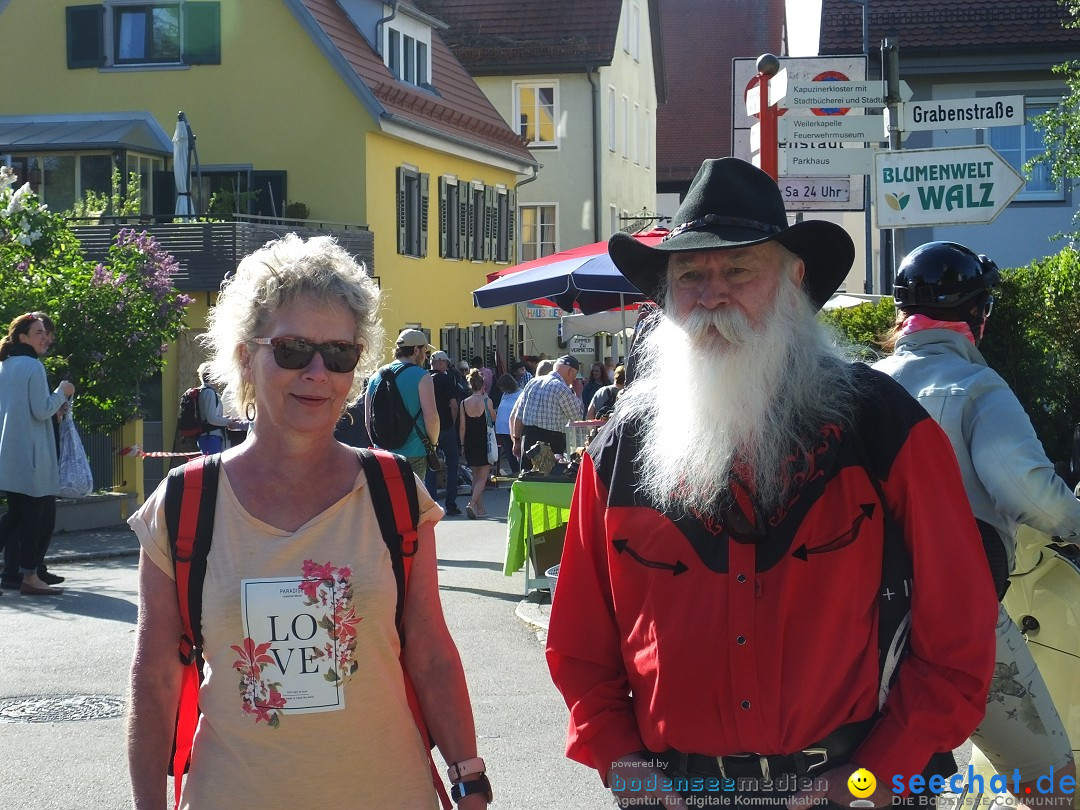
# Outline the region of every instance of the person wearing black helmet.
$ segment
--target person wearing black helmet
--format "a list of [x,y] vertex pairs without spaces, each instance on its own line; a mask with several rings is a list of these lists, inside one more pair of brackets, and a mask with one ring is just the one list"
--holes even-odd
[[[1045,454],[1026,413],[1007,383],[987,365],[978,348],[993,306],[993,289],[1000,281],[995,262],[957,243],[940,241],[920,245],[899,266],[893,292],[898,317],[886,344],[894,353],[874,365],[914,395],[947,433],[957,456],[969,501],[977,520],[1000,600],[1015,556],[1014,534],[1021,523],[1073,542],[1080,542],[1080,502],[1060,479]],[[1069,739],[1040,674],[1020,632],[1003,607],[999,606],[995,674],[987,700],[987,715],[972,737],[1000,774],[1010,775],[1019,770],[1021,782],[1016,796],[1022,801],[1029,794],[1071,807],[1071,796],[1061,793],[1043,796],[1036,781],[1050,774],[1055,791],[1061,790],[1061,775],[1076,776]]]

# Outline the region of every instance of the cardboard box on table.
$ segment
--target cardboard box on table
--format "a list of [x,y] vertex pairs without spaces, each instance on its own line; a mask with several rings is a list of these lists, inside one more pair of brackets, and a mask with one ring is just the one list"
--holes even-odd
[[543,577],[548,569],[560,563],[565,538],[566,528],[565,524],[555,528],[533,534],[529,547],[529,554],[533,569],[537,576]]

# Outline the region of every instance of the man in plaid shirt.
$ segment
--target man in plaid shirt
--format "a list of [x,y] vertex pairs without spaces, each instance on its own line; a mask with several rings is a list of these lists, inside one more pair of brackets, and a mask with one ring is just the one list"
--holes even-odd
[[555,454],[565,453],[566,449],[565,427],[568,422],[580,419],[582,406],[577,375],[580,364],[576,357],[565,355],[556,360],[554,368],[550,374],[537,377],[529,381],[515,404],[510,416],[510,431],[513,442],[513,453],[522,459],[522,470],[532,469],[531,461],[523,453],[536,442],[547,442]]

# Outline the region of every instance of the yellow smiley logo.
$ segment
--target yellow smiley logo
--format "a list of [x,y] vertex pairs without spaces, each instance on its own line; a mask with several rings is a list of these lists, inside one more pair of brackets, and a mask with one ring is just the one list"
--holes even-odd
[[864,768],[860,768],[851,774],[848,780],[848,788],[851,794],[858,798],[866,798],[873,794],[876,788],[876,779],[872,772]]

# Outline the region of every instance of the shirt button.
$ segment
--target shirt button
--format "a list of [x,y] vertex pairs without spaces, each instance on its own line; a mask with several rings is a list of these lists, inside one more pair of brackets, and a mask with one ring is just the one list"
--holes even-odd
[[745,700],[741,702],[741,706],[744,710],[748,710],[749,709],[751,705],[750,701],[746,700]]
[[746,637],[739,635],[736,640],[739,645],[745,645],[746,641]]
[[746,582],[747,578],[745,574],[739,574],[737,577],[737,582],[742,583]]

